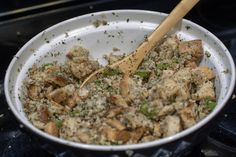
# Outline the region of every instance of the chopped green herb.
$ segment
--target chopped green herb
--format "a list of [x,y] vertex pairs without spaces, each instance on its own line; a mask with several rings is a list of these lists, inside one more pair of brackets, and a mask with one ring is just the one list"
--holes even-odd
[[106,88],[106,91],[107,89],[110,93],[111,92],[115,89],[111,86],[109,84]]
[[223,73],[228,74],[229,73],[229,69],[227,69],[223,71]]
[[185,25],[186,30],[189,30],[191,27],[187,25],[186,27]]
[[73,117],[80,114],[81,113],[81,109],[75,109],[68,114]]
[[211,100],[208,98],[204,100],[204,104],[207,108],[208,109],[211,111],[215,108],[216,104],[216,102]]
[[42,69],[45,70],[49,67],[53,65],[52,63],[47,63],[42,65]]
[[144,79],[145,80],[147,80],[149,77],[151,73],[148,71],[136,71],[134,75],[136,75]]
[[179,59],[174,57],[172,59],[172,63],[174,63],[178,64],[179,63]]
[[121,74],[121,72],[117,69],[106,68],[103,72],[104,73],[102,73],[104,77],[112,76]]
[[205,51],[205,54],[207,58],[211,57],[211,54],[207,51]]
[[153,118],[156,114],[156,112],[152,110],[150,110],[149,105],[147,102],[143,102],[139,107],[139,111],[143,114],[149,118]]
[[55,71],[52,75],[56,77],[64,77],[64,74],[63,73],[59,71]]
[[111,145],[119,145],[119,141],[110,141]]
[[97,85],[101,85],[102,81],[100,80],[96,80],[93,82]]
[[62,126],[62,122],[63,124],[62,120],[57,120],[56,122],[56,126],[59,128],[63,127]]
[[157,68],[161,70],[167,70],[170,66],[170,64],[166,63],[159,63],[158,65],[157,63]]

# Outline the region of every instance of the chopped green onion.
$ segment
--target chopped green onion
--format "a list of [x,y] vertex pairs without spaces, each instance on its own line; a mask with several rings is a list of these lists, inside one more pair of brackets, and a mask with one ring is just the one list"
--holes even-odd
[[93,82],[97,85],[101,85],[102,81],[100,80],[96,80]]
[[161,70],[167,70],[170,66],[170,64],[166,63],[159,63],[159,65],[158,63],[156,67]]
[[121,74],[121,72],[117,69],[106,68],[103,72],[104,73],[102,73],[104,77],[112,76]]
[[61,128],[63,123],[63,121],[61,120],[57,120],[56,123],[57,128]]
[[64,77],[64,74],[60,71],[56,71],[52,73],[52,76],[57,77]]
[[174,57],[172,59],[172,63],[177,63],[178,64],[179,63],[179,59]]
[[147,80],[149,78],[150,74],[150,72],[148,71],[136,71],[134,75],[136,75],[144,79],[145,80]]
[[52,63],[47,63],[42,65],[42,69],[45,70],[49,67],[53,65]]
[[208,110],[209,109],[211,112],[215,107],[217,105],[215,101],[213,101],[208,98],[206,100],[205,98],[204,104]]
[[106,88],[106,90],[109,90],[107,91],[112,92],[114,90],[112,86],[108,85]]
[[156,114],[156,112],[152,110],[150,110],[149,105],[147,102],[144,102],[140,105],[139,110],[140,112],[149,118],[153,118]]
[[80,114],[81,113],[81,109],[75,109],[68,114],[73,117]]

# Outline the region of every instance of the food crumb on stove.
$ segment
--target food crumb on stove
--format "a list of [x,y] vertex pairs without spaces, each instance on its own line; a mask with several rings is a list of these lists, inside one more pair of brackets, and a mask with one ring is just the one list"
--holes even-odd
[[134,151],[132,150],[126,150],[125,153],[129,156],[127,157],[131,157],[134,153]]
[[16,33],[17,36],[20,36],[21,34],[20,30],[19,32],[18,30]]
[[4,117],[4,114],[0,114],[0,118]]
[[232,100],[234,100],[236,97],[236,95],[234,93],[232,96]]

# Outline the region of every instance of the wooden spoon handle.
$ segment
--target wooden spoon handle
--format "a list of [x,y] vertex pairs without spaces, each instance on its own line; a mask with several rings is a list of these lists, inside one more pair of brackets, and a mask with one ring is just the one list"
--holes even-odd
[[196,5],[199,0],[182,0],[171,12],[164,20],[152,33],[147,39],[147,40],[142,43],[135,51],[135,52],[126,57],[122,60],[110,66],[119,68],[122,72],[127,73],[132,73],[137,69],[139,65],[142,61],[145,56],[146,55],[151,51],[153,47],[157,45],[157,44],[178,22],[179,21]]

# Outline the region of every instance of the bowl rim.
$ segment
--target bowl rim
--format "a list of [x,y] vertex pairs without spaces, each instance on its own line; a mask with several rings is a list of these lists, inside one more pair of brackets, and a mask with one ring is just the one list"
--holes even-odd
[[[4,81],[4,90],[7,102],[11,110],[17,119],[25,126],[30,130],[40,136],[53,142],[61,144],[75,148],[97,151],[117,151],[134,150],[155,147],[160,146],[180,139],[194,132],[199,129],[205,125],[217,115],[223,108],[226,104],[228,100],[233,92],[235,84],[235,67],[234,62],[228,50],[224,45],[217,37],[207,30],[199,25],[194,23],[189,20],[183,19],[184,23],[190,24],[204,31],[207,31],[209,36],[215,40],[216,40],[219,45],[223,48],[226,56],[229,60],[229,63],[231,67],[231,75],[232,75],[229,88],[227,94],[222,102],[219,107],[213,110],[209,115],[199,122],[193,126],[174,135],[160,139],[148,142],[135,144],[119,145],[115,145],[110,146],[102,145],[86,144],[75,142],[65,140],[48,134],[42,131],[35,127],[31,123],[29,124],[26,120],[22,120],[11,99],[9,89],[8,91],[9,85],[9,80],[11,72],[13,66],[17,60],[15,57],[12,60],[7,69]],[[111,10],[98,12],[90,13],[80,16],[75,17],[61,22],[50,27],[44,30],[35,36],[24,45],[16,54],[20,56],[24,49],[40,36],[42,32],[52,30],[60,26],[82,18],[88,18],[93,14],[100,15],[114,13],[112,12],[119,13],[136,13],[149,14],[153,14],[161,16],[166,16],[167,14],[155,11],[144,10],[130,9],[124,9],[120,10]]]

